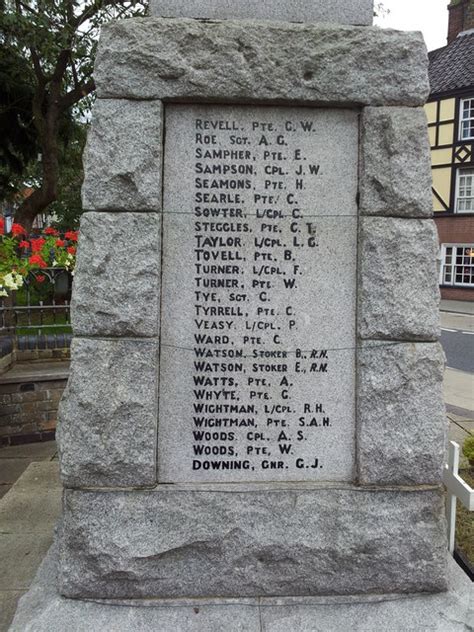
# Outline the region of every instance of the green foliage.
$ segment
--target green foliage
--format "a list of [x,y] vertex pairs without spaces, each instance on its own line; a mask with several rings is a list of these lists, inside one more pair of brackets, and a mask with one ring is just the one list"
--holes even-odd
[[5,197],[16,191],[11,182],[15,176],[20,175],[30,161],[35,157],[39,150],[36,131],[33,124],[32,103],[34,92],[32,79],[27,61],[14,49],[5,44],[0,57],[0,136],[2,140],[0,147],[0,196]]
[[[7,194],[23,188],[25,184],[45,193],[31,198],[22,221],[31,222],[35,214],[48,210],[58,213],[60,223],[70,225],[80,212],[79,189],[83,174],[79,158],[84,145],[84,123],[88,120],[95,87],[92,74],[100,27],[109,20],[144,15],[147,0],[0,0],[0,133],[2,137],[2,149],[0,153],[0,196],[5,198]],[[39,165],[34,164],[37,155],[41,156]],[[48,206],[56,201],[54,208]]]
[[[77,229],[82,212],[81,189],[84,175],[83,170],[82,156],[87,136],[88,124],[72,120],[59,146],[59,162],[60,166],[58,182],[58,198],[48,206],[48,211],[55,219],[52,225],[61,232],[72,229]],[[33,161],[24,169],[21,185],[37,186],[41,181],[41,162]],[[17,188],[19,181],[17,178],[16,184]]]
[[470,436],[465,440],[462,451],[463,451],[463,455],[471,462],[474,462],[474,436]]

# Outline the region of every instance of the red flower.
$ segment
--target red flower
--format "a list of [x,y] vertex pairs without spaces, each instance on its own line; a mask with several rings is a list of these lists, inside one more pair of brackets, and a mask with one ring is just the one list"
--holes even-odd
[[43,275],[36,275],[35,279],[36,279],[37,282],[42,283],[45,281],[46,277]]
[[59,235],[58,231],[55,229],[51,227],[47,227],[44,231],[44,234],[47,235],[51,235],[55,236]]
[[29,263],[32,265],[37,265],[41,268],[46,268],[47,266],[46,262],[44,260],[40,255],[36,254],[33,254],[29,259]]
[[67,252],[72,255],[76,254],[76,248],[73,246],[71,246],[67,248]]
[[23,226],[17,223],[13,223],[12,226],[11,231],[14,236],[22,235],[26,235],[27,233]]
[[4,234],[4,221],[3,217],[0,217],[0,234]]
[[61,239],[57,239],[55,243],[56,246],[59,247],[64,247],[66,243],[65,241]]
[[65,233],[65,238],[71,241],[73,241],[77,242],[78,238],[78,231],[69,231]]
[[47,241],[43,238],[36,238],[38,239],[33,239],[31,240],[31,244],[32,252],[40,252],[43,246],[46,242]]
[[28,249],[30,246],[29,242],[24,240],[22,241],[20,241],[19,246],[21,248]]

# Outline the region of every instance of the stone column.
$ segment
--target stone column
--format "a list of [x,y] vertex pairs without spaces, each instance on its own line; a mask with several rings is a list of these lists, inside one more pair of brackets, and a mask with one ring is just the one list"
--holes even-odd
[[[95,69],[98,96],[85,157],[84,209],[73,303],[74,342],[71,377],[62,405],[59,433],[65,514],[60,539],[60,591],[67,597],[121,600],[163,598],[298,596],[433,592],[445,590],[445,528],[443,512],[442,469],[446,424],[441,389],[444,359],[439,343],[435,229],[431,219],[429,146],[422,106],[429,92],[426,49],[420,34],[371,28],[372,4],[369,0],[233,2],[151,0],[152,18],[118,21],[103,28]],[[237,378],[227,365],[213,374],[245,406],[260,436],[234,431],[232,438],[195,440],[222,464],[210,473],[193,463],[193,425],[192,339],[200,314],[211,314],[204,327],[225,329],[226,313],[245,353]],[[199,191],[213,189],[213,175],[191,175],[207,166],[213,168],[233,226],[227,251],[242,279],[243,308],[239,311],[227,289],[196,308],[195,247],[222,253],[221,242],[196,241]],[[277,236],[260,251],[253,237],[263,231],[258,209],[273,209]],[[221,165],[248,173],[238,181],[248,192],[231,202]],[[199,159],[196,148],[208,134],[212,148],[245,152]],[[284,437],[268,421],[265,403],[278,404]],[[251,357],[276,358],[269,377],[253,368]],[[243,344],[246,324],[264,332]],[[297,289],[292,295],[280,279],[293,275]],[[250,315],[269,299],[268,312],[259,320]],[[273,265],[252,270],[264,251]],[[205,277],[233,281],[233,270]],[[264,381],[250,394],[248,376]],[[214,352],[216,337],[198,348]],[[257,295],[259,269],[267,286]],[[221,217],[224,203],[210,199]],[[303,173],[300,185],[288,179]],[[307,156],[311,168],[296,163]],[[300,251],[297,236],[306,236]]]

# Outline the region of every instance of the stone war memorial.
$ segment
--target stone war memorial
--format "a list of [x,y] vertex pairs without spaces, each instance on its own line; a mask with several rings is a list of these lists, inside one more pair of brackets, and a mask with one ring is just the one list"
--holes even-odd
[[421,34],[373,28],[373,0],[265,0],[151,0],[150,17],[116,21],[102,29],[95,70],[98,97],[86,149],[81,234],[73,301],[74,344],[71,375],[60,408],[59,443],[64,510],[53,547],[28,594],[21,600],[12,631],[139,630],[208,632],[467,631],[471,595],[461,572],[447,556],[442,478],[446,429],[442,389],[444,356],[438,341],[437,239],[432,214],[429,150],[423,104],[428,94],[427,55]]

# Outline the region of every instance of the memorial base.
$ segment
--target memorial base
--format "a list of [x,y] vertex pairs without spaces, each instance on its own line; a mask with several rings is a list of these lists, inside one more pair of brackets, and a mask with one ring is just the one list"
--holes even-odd
[[43,562],[30,590],[20,601],[10,632],[62,632],[67,629],[77,632],[152,630],[156,632],[263,632],[344,632],[349,630],[353,632],[420,632],[424,631],[465,632],[471,629],[469,622],[473,620],[473,584],[452,559],[448,559],[448,592],[432,595],[415,595],[408,597],[389,595],[360,596],[339,598],[273,598],[221,600],[197,599],[188,600],[144,601],[138,606],[117,606],[63,598],[58,594],[56,585],[57,557],[54,546]]
[[442,490],[438,488],[369,488],[344,484],[274,483],[255,485],[159,485],[151,490],[125,490],[107,491],[65,490],[63,505],[63,525],[60,538],[60,592],[68,598],[117,600],[167,598],[244,598],[398,593],[439,592],[446,589],[444,556],[446,540]]

